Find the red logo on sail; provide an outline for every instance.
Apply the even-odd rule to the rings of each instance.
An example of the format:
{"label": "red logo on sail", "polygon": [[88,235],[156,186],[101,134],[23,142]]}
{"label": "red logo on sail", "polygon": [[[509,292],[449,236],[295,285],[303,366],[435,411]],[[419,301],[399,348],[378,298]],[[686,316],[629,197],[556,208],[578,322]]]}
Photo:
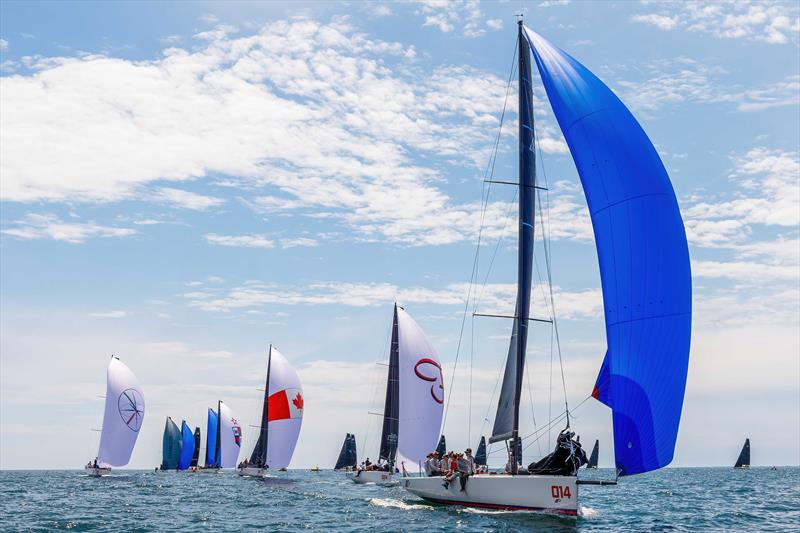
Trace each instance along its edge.
{"label": "red logo on sail", "polygon": [[302,392],[300,389],[286,389],[274,393],[269,396],[268,411],[268,422],[280,420],[302,418],[304,403]]}
{"label": "red logo on sail", "polygon": [[433,382],[430,389],[432,398],[439,404],[443,404],[444,398],[444,393],[443,378],[440,364],[435,360],[428,358],[421,358],[416,364],[414,368],[415,374],[421,379],[428,382]]}

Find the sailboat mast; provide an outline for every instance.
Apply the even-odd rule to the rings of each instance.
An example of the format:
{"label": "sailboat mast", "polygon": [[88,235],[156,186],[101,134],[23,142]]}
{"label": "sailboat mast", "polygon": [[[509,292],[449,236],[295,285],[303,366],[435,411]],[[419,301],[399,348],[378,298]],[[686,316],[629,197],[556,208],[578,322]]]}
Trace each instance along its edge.
{"label": "sailboat mast", "polygon": [[516,354],[516,373],[511,447],[512,461],[512,473],[517,474],[517,465],[521,460],[517,443],[519,435],[519,413],[528,334],[534,234],[535,198],[535,141],[533,127],[532,98],[532,87],[529,43],[524,33],[523,22],[521,19],[518,23],[518,98],[519,120],[518,132],[519,146],[519,181],[518,280],[516,313],[517,331]]}

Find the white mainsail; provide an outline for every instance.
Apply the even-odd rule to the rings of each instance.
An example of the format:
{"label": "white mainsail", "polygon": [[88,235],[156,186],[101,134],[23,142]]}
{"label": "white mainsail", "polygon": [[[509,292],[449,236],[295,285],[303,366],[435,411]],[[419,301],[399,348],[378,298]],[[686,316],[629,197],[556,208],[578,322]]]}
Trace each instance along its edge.
{"label": "white mainsail", "polygon": [[296,372],[286,358],[273,346],[271,353],[269,390],[267,465],[272,469],[278,469],[287,467],[291,460],[298,438],[302,423],[304,401],[301,382]]}
{"label": "white mainsail", "polygon": [[444,392],[444,383],[441,365],[436,352],[422,329],[403,309],[397,306],[398,333],[399,421],[396,465],[408,472],[417,472],[421,464],[429,453],[436,448],[439,438],[443,412]]}
{"label": "white mainsail", "polygon": [[242,439],[241,427],[233,411],[225,404],[220,401],[219,408],[219,428],[220,436],[219,440],[220,452],[220,468],[235,468],[237,464],[238,458],[240,451]]}
{"label": "white mainsail", "polygon": [[131,370],[116,357],[112,357],[107,370],[107,386],[105,408],[98,457],[99,465],[105,467],[126,465],[129,461],[143,421],[145,408],[144,399],[141,387],[136,377]]}

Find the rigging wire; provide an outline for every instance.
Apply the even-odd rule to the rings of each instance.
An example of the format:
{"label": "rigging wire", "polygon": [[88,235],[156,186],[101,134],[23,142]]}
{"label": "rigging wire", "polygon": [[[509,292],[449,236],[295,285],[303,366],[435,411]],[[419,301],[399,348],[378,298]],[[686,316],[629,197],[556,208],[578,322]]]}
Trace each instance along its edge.
{"label": "rigging wire", "polygon": [[486,190],[484,195],[482,190],[482,205],[479,229],[475,253],[462,320],[450,384],[441,428],[445,428],[457,367],[466,319],[473,288],[477,275],[479,260],[479,254],[489,197],[491,192],[491,183],[486,184],[486,178],[493,177],[497,156],[498,149],[505,117],[512,79],[515,71],[515,61],[518,43],[516,41],[512,57],[512,66],[509,74],[500,122],[493,149],[484,174],[484,183],[481,188]]}

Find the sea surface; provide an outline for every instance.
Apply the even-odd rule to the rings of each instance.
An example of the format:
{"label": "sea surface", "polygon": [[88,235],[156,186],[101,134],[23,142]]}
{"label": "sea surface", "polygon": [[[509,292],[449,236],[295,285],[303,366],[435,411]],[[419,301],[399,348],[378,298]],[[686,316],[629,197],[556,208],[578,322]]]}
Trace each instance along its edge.
{"label": "sea surface", "polygon": [[[580,486],[580,514],[576,519],[523,512],[501,512],[429,505],[398,487],[383,487],[353,484],[343,473],[328,471],[317,473],[298,470],[277,474],[271,479],[240,478],[232,473],[215,474],[157,473],[150,471],[118,470],[103,478],[89,478],[81,471],[0,471],[0,530],[5,531],[241,531],[356,531],[360,532],[409,531],[481,532],[488,531],[694,531],[800,531],[800,467],[782,467],[777,470],[717,468],[670,469],[622,479],[616,487]],[[613,472],[602,469],[589,473],[591,477],[612,478]]]}

